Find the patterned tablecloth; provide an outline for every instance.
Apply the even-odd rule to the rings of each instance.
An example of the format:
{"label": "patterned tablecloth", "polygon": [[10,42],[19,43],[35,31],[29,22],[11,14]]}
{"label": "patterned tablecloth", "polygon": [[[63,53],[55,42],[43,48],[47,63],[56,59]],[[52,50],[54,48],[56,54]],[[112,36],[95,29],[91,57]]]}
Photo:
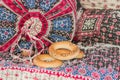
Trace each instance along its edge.
{"label": "patterned tablecloth", "polygon": [[[80,44],[77,45],[85,52],[86,57],[85,57],[82,59],[75,59],[68,61],[64,61],[64,63],[61,67],[57,68],[50,68],[44,69],[46,68],[40,68],[36,66],[32,65],[31,66],[29,62],[23,63],[16,63],[12,62],[10,58],[12,58],[10,55],[8,58],[8,55],[0,55],[1,62],[0,63],[1,68],[0,73],[0,79],[3,80],[116,80],[120,79],[119,75],[120,63],[119,61],[120,57],[120,47],[118,46],[111,45],[105,44],[97,44],[92,47],[86,47],[80,46]],[[2,59],[3,58],[5,59]]]}

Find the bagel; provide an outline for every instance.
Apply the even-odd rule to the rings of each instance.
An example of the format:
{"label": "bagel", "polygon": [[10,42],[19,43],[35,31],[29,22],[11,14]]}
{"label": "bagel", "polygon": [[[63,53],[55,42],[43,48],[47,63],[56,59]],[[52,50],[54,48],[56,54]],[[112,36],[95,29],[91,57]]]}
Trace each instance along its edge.
{"label": "bagel", "polygon": [[80,51],[79,55],[75,58],[81,58],[85,57],[85,55],[83,51]]}
{"label": "bagel", "polygon": [[48,54],[41,54],[37,55],[37,56],[33,58],[33,64],[37,66],[47,68],[51,68],[60,67],[63,63],[63,62],[52,57]]}
{"label": "bagel", "polygon": [[67,60],[75,58],[79,55],[80,49],[77,47],[79,46],[77,46],[71,42],[69,41],[59,41],[61,42],[56,42],[50,45],[49,49],[48,49],[50,56],[51,56],[57,59],[62,60]]}

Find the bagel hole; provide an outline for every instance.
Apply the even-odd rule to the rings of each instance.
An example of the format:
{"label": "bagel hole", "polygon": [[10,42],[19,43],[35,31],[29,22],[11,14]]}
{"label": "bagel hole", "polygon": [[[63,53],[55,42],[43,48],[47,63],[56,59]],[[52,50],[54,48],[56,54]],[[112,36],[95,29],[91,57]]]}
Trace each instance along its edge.
{"label": "bagel hole", "polygon": [[50,62],[54,60],[55,59],[43,59],[44,62]]}
{"label": "bagel hole", "polygon": [[71,50],[64,48],[60,48],[56,49],[56,51],[61,52],[70,53],[71,51]]}
{"label": "bagel hole", "polygon": [[64,48],[59,48],[55,50],[57,51],[56,52],[62,56],[64,57],[68,56],[71,52],[71,50]]}
{"label": "bagel hole", "polygon": [[55,49],[58,50],[70,50],[66,48],[57,48],[59,49]]}

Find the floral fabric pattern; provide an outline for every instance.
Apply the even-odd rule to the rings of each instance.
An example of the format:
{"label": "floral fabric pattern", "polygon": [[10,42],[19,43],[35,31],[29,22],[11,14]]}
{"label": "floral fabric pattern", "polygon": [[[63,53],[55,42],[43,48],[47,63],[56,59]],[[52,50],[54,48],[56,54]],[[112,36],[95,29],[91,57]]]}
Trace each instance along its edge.
{"label": "floral fabric pattern", "polygon": [[[78,21],[77,24],[78,29],[77,29],[75,37],[75,40],[78,40],[76,41],[75,42],[79,41],[77,42],[82,42],[82,45],[86,46],[90,45],[89,46],[93,45],[97,43],[105,43],[117,45],[120,45],[120,36],[119,31],[120,33],[119,23],[119,19],[120,15],[119,17],[120,11],[118,10],[99,10],[97,9],[91,10],[88,9],[84,11],[84,12]],[[88,22],[86,23],[86,19],[87,20],[88,20],[92,21],[90,25]],[[95,29],[90,30],[91,26],[91,25],[95,27],[91,27]],[[93,19],[96,20],[97,18],[97,21],[95,21],[97,22],[93,21]],[[87,28],[86,25],[87,24],[88,27],[90,28]],[[86,27],[85,29],[85,30],[82,29],[85,27]]]}
{"label": "floral fabric pattern", "polygon": [[[84,51],[86,56],[84,58],[80,59],[73,59],[68,61],[64,61],[64,63],[61,67],[55,68],[44,68],[35,66],[30,63],[30,61],[33,59],[31,58],[29,62],[28,59],[24,58],[20,59],[21,58],[15,59],[14,57],[16,56],[10,56],[12,55],[8,53],[4,53],[4,55],[0,55],[0,64],[2,71],[0,70],[3,76],[1,76],[2,79],[4,75],[5,77],[6,75],[2,73],[5,71],[6,71],[10,70],[11,72],[15,70],[15,72],[13,73],[17,73],[17,71],[22,72],[18,74],[20,75],[15,77],[15,78],[19,79],[23,78],[20,76],[24,76],[24,75],[31,79],[33,79],[33,75],[31,78],[30,73],[31,71],[31,74],[35,73],[37,78],[39,78],[40,77],[36,75],[42,74],[41,73],[42,70],[46,75],[50,74],[50,75],[54,75],[54,77],[59,78],[58,76],[60,76],[69,77],[69,78],[74,80],[78,79],[78,80],[80,79],[85,80],[83,79],[94,80],[108,80],[106,79],[114,80],[118,80],[119,78],[119,67],[120,67],[119,63],[120,51],[120,47],[115,45],[105,44],[97,44],[92,47],[87,47],[87,48],[79,44],[77,45]],[[23,72],[21,71],[27,71],[25,72],[29,74],[22,74]],[[35,71],[40,69],[40,73],[36,73],[39,72],[39,71]],[[14,74],[9,73],[12,76],[14,76]],[[66,80],[66,78],[61,79],[64,80]],[[9,69],[4,69],[4,68],[8,68]],[[19,53],[18,55],[20,55]],[[4,72],[6,73],[8,72]],[[51,76],[47,76],[49,77]],[[16,68],[13,68],[14,67]]]}
{"label": "floral fabric pattern", "polygon": [[[118,80],[120,75],[119,76],[120,64],[119,60],[120,56],[120,49],[119,44],[120,46],[119,19],[119,10],[87,10],[82,14],[82,18],[78,20],[78,29],[75,27],[77,16],[81,15],[81,14],[76,12],[77,7],[76,4],[77,4],[75,0],[0,0],[1,5],[0,6],[0,80]],[[77,41],[75,41],[80,48],[85,54],[85,57],[81,59],[74,59],[66,61],[64,61],[64,63],[61,67],[55,68],[44,68],[33,65],[32,60],[35,56],[36,54],[41,53],[47,53],[48,47],[51,43],[64,40],[72,40],[74,36],[74,34],[77,36]],[[24,50],[28,51],[29,55],[28,56],[24,56],[20,53]],[[75,34],[75,30],[79,32]],[[106,44],[106,43],[110,43],[111,44]]]}

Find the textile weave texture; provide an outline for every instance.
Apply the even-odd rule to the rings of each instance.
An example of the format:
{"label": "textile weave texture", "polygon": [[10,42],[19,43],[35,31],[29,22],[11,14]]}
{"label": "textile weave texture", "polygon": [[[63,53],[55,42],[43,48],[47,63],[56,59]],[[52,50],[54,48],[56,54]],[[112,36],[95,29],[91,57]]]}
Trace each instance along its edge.
{"label": "textile weave texture", "polygon": [[119,5],[120,1],[120,0],[79,0],[79,1],[84,8],[89,9],[120,9],[120,3]]}
{"label": "textile weave texture", "polygon": [[92,47],[87,47],[81,46],[80,42],[78,45],[83,51],[84,51],[86,56],[84,58],[80,59],[73,59],[68,61],[64,61],[64,63],[61,67],[55,68],[44,68],[35,66],[26,62],[27,63],[14,63],[6,57],[7,58],[1,59],[4,57],[0,56],[1,61],[0,64],[1,67],[0,70],[0,76],[1,80],[11,80],[15,79],[20,80],[22,79],[27,80],[27,79],[32,80],[57,80],[55,79],[60,80],[119,80],[120,78],[119,72],[120,66],[119,58],[120,56],[120,47],[115,45],[105,44],[97,44]]}
{"label": "textile weave texture", "polygon": [[120,13],[120,10],[102,9],[86,9],[88,10],[84,10],[84,12],[77,22],[77,29],[75,39],[77,40],[74,42],[82,42],[82,45],[87,46],[92,46],[93,44],[100,43],[105,43],[109,44],[120,45],[120,24],[119,20],[120,16],[119,17]]}
{"label": "textile weave texture", "polygon": [[73,38],[74,34],[75,27],[76,21],[76,1],[68,0],[20,0],[22,1],[14,0],[1,0],[0,11],[0,52],[4,52],[8,50],[12,47],[13,48],[17,47],[21,48],[28,49],[33,45],[37,50],[39,52],[46,48],[47,47],[53,42],[66,40],[70,40]]}
{"label": "textile weave texture", "polygon": [[[66,61],[64,61],[64,63],[61,67],[55,68],[44,68],[35,66],[32,64],[32,60],[34,56],[40,53],[47,53],[47,50],[51,43],[59,41],[68,40],[72,40],[74,36],[76,27],[75,27],[77,16],[79,16],[76,11],[77,7],[76,4],[78,3],[74,0],[0,0],[0,54],[0,80],[118,80],[120,75],[119,71],[120,65],[119,61],[120,57],[119,36],[119,32],[114,36],[116,40],[116,42],[112,41],[107,43],[112,43],[110,44],[102,43],[92,44],[92,47],[84,47],[84,44],[87,45],[86,43],[83,44],[79,43],[77,44],[81,50],[85,53],[85,57],[81,59],[74,59]],[[92,36],[92,34],[98,35],[101,31],[101,27],[100,23],[102,22],[104,18],[101,14],[99,15],[98,15],[101,11],[98,11],[98,14],[96,14],[96,16],[86,16],[82,19],[88,18],[86,21],[86,24],[88,20],[89,22],[89,18],[92,18],[91,23],[97,22],[98,23],[94,25],[100,25],[96,27],[92,24],[89,25],[91,25],[90,32],[94,29],[93,33],[84,33],[85,31],[89,31],[85,28],[88,26],[84,26],[83,30],[85,30],[79,35]],[[21,54],[23,50],[27,50],[30,53],[29,56],[24,56]],[[117,25],[119,20],[115,20]],[[116,29],[114,30],[112,26],[111,28],[115,31]],[[118,16],[120,15],[114,15],[116,16],[114,17]],[[108,13],[109,15],[109,10]],[[93,13],[94,14],[97,12]]]}

